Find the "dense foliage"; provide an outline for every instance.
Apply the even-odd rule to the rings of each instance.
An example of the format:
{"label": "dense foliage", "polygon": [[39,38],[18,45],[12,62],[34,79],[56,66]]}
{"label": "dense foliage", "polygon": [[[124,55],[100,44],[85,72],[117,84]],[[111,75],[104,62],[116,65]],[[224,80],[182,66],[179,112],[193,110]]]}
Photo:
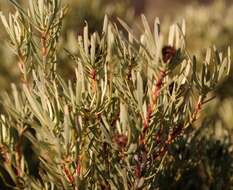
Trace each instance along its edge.
{"label": "dense foliage", "polygon": [[[233,185],[232,172],[232,164],[231,115],[233,114],[230,85],[232,81],[230,76],[231,52],[229,47],[223,52],[218,51],[215,47],[207,49],[204,57],[192,55],[186,45],[186,30],[185,21],[172,25],[166,37],[160,30],[160,21],[156,17],[152,31],[144,15],[142,18],[143,32],[139,37],[133,34],[133,30],[122,20],[118,19],[120,26],[111,21],[105,16],[102,32],[90,33],[88,24],[84,27],[83,32],[69,45],[64,44],[61,36],[63,23],[68,8],[59,0],[47,0],[29,1],[28,9],[21,6],[14,0],[10,0],[17,10],[6,17],[1,13],[1,19],[9,37],[9,45],[17,57],[16,66],[21,77],[17,85],[13,84],[10,92],[2,94],[2,113],[0,119],[0,189],[146,189],[223,189],[224,184],[228,190]],[[69,76],[61,74],[58,69],[66,70],[64,60],[69,60]],[[221,93],[229,88],[229,93]]]}

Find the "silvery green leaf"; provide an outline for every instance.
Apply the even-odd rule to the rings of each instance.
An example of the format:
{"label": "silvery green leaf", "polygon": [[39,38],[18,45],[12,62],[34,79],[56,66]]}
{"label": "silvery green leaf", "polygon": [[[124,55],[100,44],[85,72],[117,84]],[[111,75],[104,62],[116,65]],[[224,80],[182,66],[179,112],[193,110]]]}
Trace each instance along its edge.
{"label": "silvery green leaf", "polygon": [[143,99],[143,83],[142,78],[140,72],[137,72],[137,99],[139,106],[140,109],[142,109]]}
{"label": "silvery green leaf", "polygon": [[91,37],[91,48],[90,52],[91,58],[91,62],[93,65],[95,61],[96,47],[96,34],[94,33]]}
{"label": "silvery green leaf", "polygon": [[158,44],[157,43],[159,39],[160,33],[160,22],[158,17],[157,16],[154,22],[154,37],[156,45],[158,48]]}
{"label": "silvery green leaf", "polygon": [[84,48],[86,55],[89,55],[89,45],[88,30],[88,26],[86,23],[86,27],[85,25],[83,32],[84,47]]}
{"label": "silvery green leaf", "polygon": [[170,26],[169,34],[168,43],[170,46],[173,46],[174,42],[175,34],[175,30],[176,26],[173,24],[174,25]]}
{"label": "silvery green leaf", "polygon": [[208,66],[210,64],[211,58],[211,50],[209,47],[206,52],[206,57],[205,62]]}
{"label": "silvery green leaf", "polygon": [[103,34],[107,34],[108,23],[109,21],[108,22],[108,17],[109,16],[105,15],[103,25]]}
{"label": "silvery green leaf", "polygon": [[122,127],[123,130],[122,130],[125,135],[126,131],[128,123],[128,112],[127,105],[125,105],[122,101],[120,104],[120,120]]}

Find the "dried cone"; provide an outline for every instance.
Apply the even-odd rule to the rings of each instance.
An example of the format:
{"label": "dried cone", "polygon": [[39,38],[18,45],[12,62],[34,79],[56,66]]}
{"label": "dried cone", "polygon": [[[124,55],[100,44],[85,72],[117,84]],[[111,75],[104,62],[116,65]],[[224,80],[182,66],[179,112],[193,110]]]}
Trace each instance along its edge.
{"label": "dried cone", "polygon": [[170,46],[164,46],[162,49],[162,54],[163,62],[166,63],[170,63],[171,60],[175,57],[176,53],[176,49],[174,47]]}

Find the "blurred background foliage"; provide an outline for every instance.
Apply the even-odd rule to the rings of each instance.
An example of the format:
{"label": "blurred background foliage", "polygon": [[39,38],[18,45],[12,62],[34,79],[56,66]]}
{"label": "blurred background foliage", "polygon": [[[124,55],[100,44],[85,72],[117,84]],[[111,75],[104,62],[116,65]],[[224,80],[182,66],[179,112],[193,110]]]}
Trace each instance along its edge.
{"label": "blurred background foliage", "polygon": [[[173,1],[165,0],[100,0],[68,0],[69,11],[68,11],[63,30],[63,37],[60,48],[66,48],[76,53],[77,34],[81,34],[86,21],[91,32],[101,31],[104,15],[107,13],[114,22],[118,16],[124,20],[132,27],[136,30],[140,30],[138,22],[140,21],[139,17],[141,13],[145,13],[152,24],[155,17],[159,15],[162,25],[162,31],[168,33],[170,24],[185,19],[187,28],[187,44],[190,54],[196,53],[202,57],[205,48],[214,45],[222,50],[226,50],[228,46],[232,44],[233,36],[233,6],[231,1],[217,0],[213,1],[201,0],[197,1],[177,0]],[[160,175],[160,185],[161,189],[189,189],[233,189],[233,148],[232,144],[233,104],[233,89],[232,87],[233,79],[230,78],[222,84],[213,96],[217,97],[205,110],[203,118],[198,124],[199,128],[191,130],[189,135],[184,134],[184,139],[179,139],[169,150],[170,157],[166,160],[167,166]],[[10,83],[19,81],[19,73],[14,54],[7,45],[5,41],[7,37],[3,29],[0,33],[0,70],[0,86],[2,90],[9,90]],[[60,71],[63,75],[72,77],[72,71],[70,61],[64,50],[64,54],[59,55]],[[7,0],[0,0],[0,9],[6,12],[13,8]],[[18,2],[22,4],[26,2],[22,0]],[[0,27],[3,28],[1,22]]]}

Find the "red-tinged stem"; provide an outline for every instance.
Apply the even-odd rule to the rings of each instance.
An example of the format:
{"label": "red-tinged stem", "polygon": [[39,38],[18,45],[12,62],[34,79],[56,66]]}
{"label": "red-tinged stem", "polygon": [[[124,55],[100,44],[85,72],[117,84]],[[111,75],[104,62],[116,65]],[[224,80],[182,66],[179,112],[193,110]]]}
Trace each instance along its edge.
{"label": "red-tinged stem", "polygon": [[134,173],[137,179],[139,179],[141,176],[141,167],[139,163],[138,163],[135,168],[135,169]]}
{"label": "red-tinged stem", "polygon": [[65,165],[63,166],[64,172],[69,182],[73,187],[74,185],[74,178],[70,171],[67,169]]}
{"label": "red-tinged stem", "polygon": [[145,133],[149,125],[149,122],[154,108],[156,104],[157,99],[159,95],[162,85],[163,81],[167,74],[165,70],[161,70],[160,73],[159,77],[156,83],[155,84],[154,90],[152,90],[152,103],[148,105],[147,110],[147,114],[145,118],[144,119],[143,129],[143,133],[140,138],[140,143],[145,143],[144,140]]}
{"label": "red-tinged stem", "polygon": [[169,145],[173,142],[175,138],[176,138],[188,127],[197,120],[198,114],[200,113],[204,98],[202,97],[204,96],[200,96],[196,104],[195,109],[191,118],[185,125],[181,126],[179,126],[176,128],[169,134],[167,139],[162,147],[158,150],[154,156],[154,158],[157,158],[158,156],[162,156],[167,152],[168,146]]}
{"label": "red-tinged stem", "polygon": [[80,177],[81,171],[81,166],[79,158],[77,161],[76,172],[77,176]]}
{"label": "red-tinged stem", "polygon": [[149,122],[152,112],[152,107],[150,103],[147,108],[147,114],[145,119],[144,120],[144,126],[143,131],[146,131],[147,127],[148,129]]}
{"label": "red-tinged stem", "polygon": [[199,96],[198,100],[195,106],[195,109],[191,117],[190,121],[188,121],[186,125],[185,124],[184,129],[186,129],[188,127],[197,120],[199,114],[201,110],[202,105],[204,100],[204,97],[203,96]]}
{"label": "red-tinged stem", "polygon": [[154,89],[152,93],[152,101],[153,105],[152,107],[154,107],[154,105],[155,105],[161,89],[163,81],[166,76],[167,75],[165,70],[161,70],[160,73],[158,80],[155,85]]}
{"label": "red-tinged stem", "polygon": [[154,90],[152,90],[152,103],[148,105],[147,110],[147,115],[145,119],[144,120],[144,130],[148,128],[150,118],[156,104],[157,99],[159,95],[162,85],[163,81],[166,76],[167,75],[165,70],[161,70],[160,73],[159,77],[155,85]]}

